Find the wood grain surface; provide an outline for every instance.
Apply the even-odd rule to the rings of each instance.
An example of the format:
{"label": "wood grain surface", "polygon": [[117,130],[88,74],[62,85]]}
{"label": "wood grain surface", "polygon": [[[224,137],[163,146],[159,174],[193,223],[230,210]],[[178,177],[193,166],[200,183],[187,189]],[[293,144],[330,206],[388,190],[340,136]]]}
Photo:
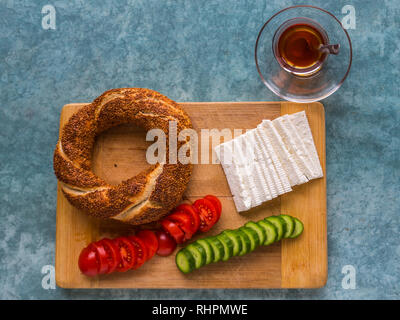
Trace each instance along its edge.
{"label": "wood grain surface", "polygon": [[[221,199],[223,207],[221,219],[207,235],[217,234],[224,229],[238,227],[250,220],[257,220],[273,214],[285,213],[298,217],[304,222],[305,228],[303,235],[296,240],[285,240],[267,247],[261,247],[248,255],[233,258],[228,261],[208,265],[188,275],[182,275],[175,266],[174,255],[165,258],[156,256],[137,270],[89,278],[80,273],[77,263],[80,251],[89,243],[105,237],[115,237],[133,233],[136,228],[114,221],[104,221],[89,217],[70,205],[58,186],[56,244],[56,281],[58,286],[65,288],[314,288],[323,286],[326,282],[327,272],[326,197],[326,178],[318,179],[296,188],[290,193],[239,215],[235,209],[227,182],[221,166],[212,164],[195,164],[192,178],[184,196],[192,201],[207,194],[214,194]],[[321,163],[325,174],[325,123],[323,106],[319,103],[299,104],[284,102],[193,102],[180,104],[191,117],[194,127],[199,133],[201,129],[252,129],[263,119],[273,119],[283,114],[306,110]],[[146,148],[152,143],[145,141],[145,132],[141,129],[126,125],[113,128],[102,134],[97,139],[93,154],[93,171],[111,184],[116,184],[136,174],[148,166],[145,159]],[[60,122],[61,127],[67,122],[70,116],[85,104],[70,104],[63,107]],[[210,139],[209,155],[211,160],[212,152]]]}

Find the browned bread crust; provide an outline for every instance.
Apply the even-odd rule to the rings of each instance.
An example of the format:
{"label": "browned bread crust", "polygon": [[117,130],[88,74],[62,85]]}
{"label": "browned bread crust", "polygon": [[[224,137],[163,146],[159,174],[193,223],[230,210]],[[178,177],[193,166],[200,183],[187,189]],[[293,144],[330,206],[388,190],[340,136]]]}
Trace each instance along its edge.
{"label": "browned bread crust", "polygon": [[[189,181],[192,169],[192,164],[169,164],[169,121],[177,121],[177,134],[184,129],[193,128],[190,119],[177,103],[153,90],[138,88],[121,88],[107,91],[97,98],[90,104],[85,106],[73,115],[61,130],[61,134],[54,153],[54,172],[61,183],[62,191],[71,204],[92,216],[103,218],[111,218],[135,225],[147,223],[158,220],[165,215],[178,204]],[[94,142],[97,135],[110,128],[124,123],[131,123],[147,130],[154,128],[162,129],[167,137],[166,163],[162,164],[158,163],[146,170],[116,186],[110,185],[91,171],[91,158]],[[184,142],[179,142],[178,147]]]}

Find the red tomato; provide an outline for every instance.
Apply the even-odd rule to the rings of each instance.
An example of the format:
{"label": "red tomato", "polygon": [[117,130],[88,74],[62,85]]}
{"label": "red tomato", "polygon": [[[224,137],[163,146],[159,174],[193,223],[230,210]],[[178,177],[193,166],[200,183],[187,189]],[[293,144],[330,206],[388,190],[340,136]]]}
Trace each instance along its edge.
{"label": "red tomato", "polygon": [[177,243],[183,243],[185,236],[184,232],[181,230],[177,224],[166,218],[161,221],[161,225],[165,232],[166,231],[169,235],[173,236],[172,237],[176,242]]}
{"label": "red tomato", "polygon": [[197,232],[200,226],[201,221],[200,220],[199,214],[196,209],[191,205],[185,203],[180,205],[173,211],[182,211],[190,215],[192,219],[193,230],[194,230],[193,234]]}
{"label": "red tomato", "polygon": [[121,257],[118,249],[114,242],[109,239],[105,238],[97,242],[98,244],[102,245],[105,250],[107,254],[107,258],[108,268],[107,274],[112,273],[117,267],[117,266],[120,262]]}
{"label": "red tomato", "polygon": [[137,250],[135,246],[125,237],[121,237],[113,240],[119,250],[121,258],[118,265],[116,270],[120,272],[123,272],[128,270],[132,268],[136,263],[138,254],[137,255]]}
{"label": "red tomato", "polygon": [[137,258],[136,262],[132,267],[132,269],[136,269],[143,265],[144,263],[147,259],[148,255],[148,251],[145,244],[143,240],[136,236],[130,236],[128,238],[136,249],[137,253]]}
{"label": "red tomato", "polygon": [[139,238],[144,242],[148,250],[148,255],[147,260],[151,259],[154,255],[156,252],[158,248],[158,241],[156,236],[154,232],[150,230],[141,230],[135,235]]}
{"label": "red tomato", "polygon": [[164,231],[160,230],[159,230],[155,232],[158,240],[159,246],[158,245],[157,255],[163,256],[167,256],[171,254],[175,249],[177,245],[173,238],[169,236],[169,234]]}
{"label": "red tomato", "polygon": [[168,215],[167,219],[170,220],[175,223],[184,231],[185,235],[185,240],[187,240],[191,239],[193,235],[196,231],[192,223],[192,219],[190,215],[184,212],[180,211],[176,211],[169,215]]}
{"label": "red tomato", "polygon": [[218,221],[220,217],[221,215],[222,209],[222,205],[220,201],[216,196],[210,195],[206,195],[204,198],[210,201],[214,206],[218,214]]}
{"label": "red tomato", "polygon": [[201,232],[206,232],[210,230],[212,226],[216,223],[218,219],[218,215],[216,210],[212,203],[208,200],[203,198],[204,199],[199,199],[194,202],[193,206],[198,210],[200,217],[201,222],[200,229]]}
{"label": "red tomato", "polygon": [[107,273],[109,268],[107,256],[107,253],[105,249],[101,244],[94,242],[89,245],[89,247],[97,253],[97,257],[99,261],[98,275],[99,274],[103,274]]}
{"label": "red tomato", "polygon": [[98,275],[99,267],[100,263],[96,252],[93,247],[88,246],[82,250],[79,257],[78,264],[79,268],[83,274],[90,277]]}

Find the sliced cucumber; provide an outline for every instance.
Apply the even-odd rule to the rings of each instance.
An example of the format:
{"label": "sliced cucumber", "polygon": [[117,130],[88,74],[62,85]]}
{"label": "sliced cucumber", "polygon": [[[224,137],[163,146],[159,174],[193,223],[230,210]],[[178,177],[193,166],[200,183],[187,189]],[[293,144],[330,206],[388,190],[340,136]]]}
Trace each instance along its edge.
{"label": "sliced cucumber", "polygon": [[294,217],[293,216],[295,226],[294,227],[293,233],[291,234],[290,238],[295,238],[299,236],[303,231],[304,230],[304,226],[302,222],[298,219]]}
{"label": "sliced cucumber", "polygon": [[188,245],[177,253],[175,260],[177,266],[181,272],[188,273],[203,266],[212,262],[226,261],[231,257],[235,255],[241,256],[253,251],[259,244],[268,245],[283,238],[296,238],[304,231],[304,224],[298,219],[288,215],[281,215],[279,216],[272,216],[257,222],[248,222],[243,226],[235,230],[226,230],[216,236],[207,237],[196,241]]}
{"label": "sliced cucumber", "polygon": [[255,223],[256,222],[250,221],[245,224],[245,228],[246,227],[250,228],[257,232],[257,234],[259,238],[259,245],[264,244],[264,243],[266,239],[266,235],[264,229]]}
{"label": "sliced cucumber", "polygon": [[284,220],[285,220],[286,225],[285,232],[283,236],[283,238],[289,238],[293,232],[295,223],[293,217],[286,215],[280,215],[279,217]]}
{"label": "sliced cucumber", "polygon": [[233,230],[226,230],[221,233],[225,235],[233,242],[233,256],[237,256],[242,250],[242,242],[240,236]]}
{"label": "sliced cucumber", "polygon": [[214,254],[214,261],[212,262],[216,262],[221,261],[225,254],[225,250],[223,245],[220,240],[219,240],[215,237],[210,237],[203,239],[206,241],[210,244],[213,250]]}
{"label": "sliced cucumber", "polygon": [[276,228],[277,232],[277,236],[276,241],[278,241],[282,239],[284,232],[284,221],[278,217],[276,216],[272,216],[265,218],[265,220],[273,224]]}
{"label": "sliced cucumber", "polygon": [[266,234],[266,239],[264,243],[264,245],[269,245],[276,241],[277,237],[277,232],[276,228],[273,224],[266,220],[262,220],[257,222],[258,225],[263,228]]}
{"label": "sliced cucumber", "polygon": [[200,239],[195,242],[197,243],[201,246],[202,246],[205,251],[206,256],[206,260],[205,264],[210,264],[208,263],[214,262],[214,251],[210,244],[204,239]]}
{"label": "sliced cucumber", "polygon": [[259,245],[259,241],[260,241],[257,233],[253,229],[246,227],[242,227],[238,229],[242,231],[249,237],[250,241],[250,251],[252,251],[256,249]]}
{"label": "sliced cucumber", "polygon": [[242,244],[242,250],[239,254],[239,256],[241,256],[250,252],[251,248],[251,243],[249,238],[246,233],[238,229],[234,231],[237,233],[241,240]]}
{"label": "sliced cucumber", "polygon": [[190,244],[185,248],[185,249],[190,252],[193,257],[195,261],[195,268],[197,269],[205,265],[206,261],[206,253],[203,247],[197,243],[195,242]]}
{"label": "sliced cucumber", "polygon": [[224,248],[224,256],[222,257],[222,261],[226,261],[231,257],[233,256],[233,249],[234,245],[232,240],[227,236],[224,234],[220,234],[216,236],[219,241],[223,244]]}
{"label": "sliced cucumber", "polygon": [[195,269],[195,262],[194,258],[191,254],[190,252],[185,249],[181,249],[176,255],[175,261],[178,268],[181,272],[185,273],[189,273]]}

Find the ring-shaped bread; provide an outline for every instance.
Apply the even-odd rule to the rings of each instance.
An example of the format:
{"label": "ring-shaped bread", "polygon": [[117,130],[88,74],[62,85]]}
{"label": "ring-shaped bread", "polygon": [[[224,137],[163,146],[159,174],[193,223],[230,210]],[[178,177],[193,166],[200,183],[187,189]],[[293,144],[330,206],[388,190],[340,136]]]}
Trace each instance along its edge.
{"label": "ring-shaped bread", "polygon": [[[81,108],[72,116],[61,130],[61,134],[54,153],[54,168],[56,176],[61,183],[61,188],[65,196],[72,205],[92,216],[103,218],[109,218],[136,225],[147,223],[158,220],[165,215],[178,204],[189,181],[192,170],[192,165],[178,162],[174,164],[169,164],[169,121],[176,121],[178,135],[181,130],[193,128],[190,119],[177,103],[153,90],[138,88],[122,88],[107,91],[91,103]],[[136,125],[148,130],[155,128],[163,130],[166,138],[166,162],[152,165],[148,169],[125,181],[116,186],[111,185],[93,173],[91,169],[91,163],[92,151],[96,136],[109,128],[126,123]]]}

